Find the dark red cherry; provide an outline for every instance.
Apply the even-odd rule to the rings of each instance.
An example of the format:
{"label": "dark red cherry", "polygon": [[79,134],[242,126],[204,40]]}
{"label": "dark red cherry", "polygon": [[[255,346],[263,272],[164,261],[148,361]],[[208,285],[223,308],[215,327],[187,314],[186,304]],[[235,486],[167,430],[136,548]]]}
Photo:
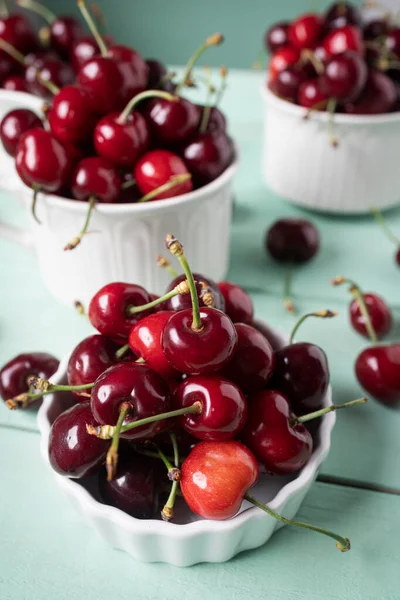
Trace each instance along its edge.
{"label": "dark red cherry", "polygon": [[347,25],[344,27],[335,29],[328,34],[324,40],[323,45],[328,56],[331,56],[344,53],[344,52],[351,51],[361,56],[364,54],[364,46],[362,36],[362,32],[358,27],[351,25]]}
{"label": "dark red cherry", "polygon": [[118,199],[121,189],[121,181],[118,172],[108,160],[100,157],[88,157],[81,160],[76,167],[71,180],[70,185],[73,196],[76,200],[84,201],[88,200],[91,196],[95,196],[96,201],[104,203],[115,203]]}
{"label": "dark red cherry", "polygon": [[225,303],[225,311],[234,323],[238,322],[243,323],[251,323],[253,319],[254,309],[252,300],[245,290],[238,285],[234,283],[226,281],[222,281],[217,284],[219,289],[223,296]]}
{"label": "dark red cherry", "polygon": [[118,45],[109,46],[107,56],[118,62],[119,69],[122,76],[122,86],[119,92],[121,106],[116,108],[121,108],[127,104],[130,99],[146,89],[148,83],[149,69],[145,61],[138,52],[128,46]]}
{"label": "dark red cherry", "polygon": [[20,66],[8,55],[0,49],[0,82],[4,88],[4,81],[12,77],[13,72]]}
{"label": "dark red cherry", "polygon": [[188,309],[177,312],[171,316],[164,329],[162,342],[165,355],[173,367],[180,372],[186,374],[206,374],[213,373],[223,368],[232,357],[237,346],[237,333],[230,318],[221,311],[208,307],[199,309],[202,326],[201,330],[192,330],[193,311]]}
{"label": "dark red cherry", "polygon": [[163,78],[167,75],[167,70],[164,64],[157,60],[153,59],[147,59],[146,63],[148,67],[148,89],[159,89],[161,85]]}
{"label": "dark red cherry", "polygon": [[140,306],[149,303],[151,299],[147,291],[142,287],[138,285],[120,282],[115,282],[106,285],[97,292],[92,299],[89,306],[88,313],[89,319],[92,325],[102,334],[112,338],[125,341],[128,337],[132,326],[139,320],[150,314],[153,311],[145,311],[130,315],[128,311],[129,306]]}
{"label": "dark red cherry", "polygon": [[250,323],[253,328],[257,329],[271,345],[274,351],[280,350],[285,345],[282,341],[282,338],[275,331],[275,330],[270,327],[265,323],[256,319],[255,319]]}
{"label": "dark red cherry", "polygon": [[54,19],[50,26],[50,47],[54,50],[65,60],[69,60],[71,50],[75,42],[77,42],[82,36],[83,31],[80,22],[71,16],[61,16]]}
{"label": "dark red cherry", "polygon": [[[385,300],[377,294],[369,293],[364,293],[363,295],[373,328],[378,338],[382,338],[391,330],[392,324],[392,316],[391,311]],[[365,325],[365,320],[360,310],[358,300],[353,300],[350,305],[349,310],[351,324],[356,331],[365,337],[369,339],[369,335]]]}
{"label": "dark red cherry", "polygon": [[[4,80],[3,79],[0,72],[0,80],[3,80],[2,87],[4,89],[11,91],[27,92],[29,91],[27,83],[24,77],[20,75],[11,75]],[[3,60],[1,59],[0,63]],[[0,69],[1,72],[1,66]]]}
{"label": "dark red cherry", "polygon": [[66,86],[57,93],[52,102],[50,110],[47,113],[47,117],[51,130],[55,137],[63,143],[74,145],[78,145],[87,142],[91,138],[97,117],[91,109],[87,94],[81,89],[75,86]]}
{"label": "dark red cherry", "polygon": [[[205,131],[208,133],[225,133],[227,128],[227,124],[226,119],[222,111],[216,106],[212,106],[209,115],[207,126]],[[201,112],[206,108],[202,105],[198,105]]]}
{"label": "dark red cherry", "polygon": [[305,72],[295,66],[292,66],[280,71],[276,76],[269,84],[269,88],[275,95],[292,102],[296,102],[298,95],[300,86],[306,81],[307,77]]}
{"label": "dark red cherry", "polygon": [[162,336],[165,326],[173,312],[164,310],[147,316],[134,325],[129,335],[129,345],[133,352],[144,359],[147,365],[167,380],[178,378],[180,375],[169,363],[164,354],[162,346]]}
{"label": "dark red cherry", "polygon": [[35,128],[28,131],[21,137],[18,143],[16,157],[16,169],[23,182],[30,187],[34,188],[37,187],[48,192],[56,192],[62,189],[67,183],[71,169],[71,158],[69,153],[51,133],[42,129]]}
{"label": "dark red cherry", "polygon": [[90,408],[89,402],[83,402],[72,407],[58,416],[52,425],[49,436],[49,460],[52,467],[58,474],[73,478],[80,478],[91,475],[97,472],[105,461],[106,455],[110,444],[110,440],[102,440],[88,433],[86,426],[90,425],[94,427],[98,426],[98,422],[94,418]]}
{"label": "dark red cherry", "polygon": [[304,425],[300,423],[294,423],[295,416],[287,398],[277,390],[262,390],[249,398],[248,405],[249,409],[247,422],[241,436],[241,440],[254,454],[259,461],[264,465],[268,472],[281,475],[287,475],[298,471],[303,468],[310,458],[313,447],[313,443],[311,435]]}
{"label": "dark red cherry", "polygon": [[[214,302],[214,307],[219,310],[225,311],[225,301],[222,293],[217,284],[213,280],[198,273],[193,273],[193,277],[196,282],[196,287],[198,295],[200,308],[206,306],[202,300],[205,290],[200,284],[202,282],[206,283],[207,288],[212,294]],[[178,294],[164,303],[165,310],[178,311],[191,308],[192,304],[190,294]],[[182,274],[171,281],[166,290],[167,293],[175,288],[180,283],[186,279],[186,275]]]}
{"label": "dark red cherry", "polygon": [[349,2],[340,1],[332,5],[327,11],[324,16],[324,26],[330,29],[342,28],[348,25],[362,26],[362,15],[359,7]]}
{"label": "dark red cherry", "polygon": [[322,92],[320,85],[320,81],[317,79],[313,79],[303,82],[299,87],[297,100],[299,105],[304,107],[308,109],[313,108],[323,110],[329,100],[328,96]]}
{"label": "dark red cherry", "polygon": [[[111,367],[100,376],[92,389],[90,404],[92,412],[99,423],[113,425],[117,423],[120,412],[121,404],[126,402],[131,406],[127,414],[123,424],[126,425],[145,418],[154,416],[168,411],[170,407],[170,397],[168,385],[157,373],[144,364],[132,363],[122,363]],[[145,441],[158,433],[165,427],[165,421],[161,420],[135,428],[121,434],[121,438],[138,441]]]}
{"label": "dark red cherry", "polygon": [[77,84],[87,93],[92,110],[97,114],[104,115],[122,109],[124,105],[121,95],[121,91],[124,87],[123,75],[121,71],[119,62],[108,57],[96,56],[84,63],[77,73]]}
{"label": "dark red cherry", "polygon": [[395,258],[396,263],[400,266],[400,248],[399,248],[396,253]]}
{"label": "dark red cherry", "polygon": [[191,138],[189,142],[184,145],[181,150],[181,154],[193,178],[196,187],[200,187],[212,181],[221,175],[232,162],[234,151],[232,140],[223,132],[203,133]]}
{"label": "dark red cherry", "polygon": [[398,92],[395,84],[386,74],[376,70],[369,70],[367,81],[360,97],[352,103],[348,103],[344,105],[344,112],[348,114],[360,114],[364,115],[375,114],[380,114],[390,112],[394,107],[398,99]]}
{"label": "dark red cherry", "polygon": [[[70,60],[76,73],[88,61],[100,53],[98,45],[93,36],[85,36],[74,42],[70,50]],[[113,44],[114,42],[110,36],[104,36],[104,41],[108,44]]]}
{"label": "dark red cherry", "polygon": [[132,167],[138,159],[148,148],[150,144],[150,133],[148,125],[144,117],[139,112],[135,111],[129,114],[126,118],[122,119],[121,113],[113,113],[105,116],[98,122],[94,131],[94,143],[96,151],[99,155],[121,168]]}
{"label": "dark red cherry", "polygon": [[[143,195],[145,195],[170,181],[173,176],[180,175],[187,175],[189,172],[183,160],[177,155],[166,150],[152,150],[143,155],[136,164],[134,168],[134,177],[139,188]],[[158,200],[175,197],[192,191],[193,187],[191,179],[187,180],[172,187],[168,190],[160,193],[152,200]]]}
{"label": "dark red cherry", "polygon": [[115,477],[111,481],[107,481],[106,470],[99,472],[99,492],[102,499],[106,504],[113,506],[136,518],[143,519],[150,519],[154,517],[158,506],[158,484],[156,476],[158,463],[152,459],[134,452],[128,443],[121,443],[119,449],[118,464]]}
{"label": "dark red cherry", "polygon": [[0,369],[0,395],[5,401],[28,391],[29,387],[27,380],[32,376],[37,376],[48,380],[57,370],[60,362],[50,354],[37,352],[21,354],[13,358]]}
{"label": "dark red cherry", "polygon": [[296,48],[302,49],[307,48],[309,49],[314,47],[320,36],[322,29],[322,18],[318,15],[313,13],[309,13],[300,16],[290,24],[288,33],[289,43]]}
{"label": "dark red cherry", "polygon": [[363,30],[363,34],[364,40],[371,41],[375,40],[377,38],[382,37],[387,35],[388,31],[388,22],[383,19],[375,19],[370,21],[364,25]]}
{"label": "dark red cherry", "polygon": [[174,144],[183,142],[187,140],[196,133],[200,120],[200,112],[199,107],[188,100],[181,98],[177,101],[173,102],[162,98],[157,98],[150,101],[145,109],[145,115],[154,137],[158,143],[167,144]]}
{"label": "dark red cherry", "polygon": [[269,76],[269,82],[273,81],[277,76],[280,72],[296,64],[300,59],[300,51],[297,49],[290,46],[284,46],[275,52],[272,56],[270,60],[268,68]]}
{"label": "dark red cherry", "polygon": [[396,405],[400,400],[400,344],[394,342],[393,344],[372,346],[363,350],[357,358],[355,365],[355,372],[360,385],[372,396],[377,400],[385,404],[392,406]]}
{"label": "dark red cherry", "polygon": [[385,39],[385,45],[388,50],[398,59],[400,59],[400,27],[395,27],[390,29]]}
{"label": "dark red cherry", "polygon": [[275,364],[275,358],[273,348],[263,335],[256,329],[249,325],[242,323],[236,323],[235,326],[238,338],[238,343],[235,351],[229,363],[223,368],[221,373],[228,379],[236,383],[245,394],[250,394],[258,391],[264,388],[272,375]]}
{"label": "dark red cherry", "polygon": [[0,18],[0,38],[16,49],[21,53],[25,55],[32,51],[35,51],[39,46],[39,42],[38,38],[27,19],[21,15],[13,14],[7,17]]}
{"label": "dark red cherry", "polygon": [[5,150],[10,156],[15,157],[19,140],[22,135],[29,130],[35,128],[43,128],[43,123],[36,113],[28,109],[14,109],[6,114],[3,118],[0,124],[0,138]]}
{"label": "dark red cherry", "polygon": [[279,220],[274,223],[267,232],[265,243],[267,250],[275,260],[282,262],[303,263],[308,261],[315,256],[319,249],[319,233],[315,226],[309,221],[305,219],[287,217]]}
{"label": "dark red cherry", "polygon": [[289,29],[290,23],[285,21],[284,21],[273,24],[266,32],[264,38],[264,44],[267,51],[271,54],[284,47],[289,45]]}
{"label": "dark red cherry", "polygon": [[188,377],[175,391],[174,398],[179,407],[189,407],[195,402],[200,402],[202,406],[202,412],[198,414],[190,414],[180,417],[180,421],[183,428],[197,439],[213,441],[223,441],[235,437],[244,427],[247,417],[247,404],[242,392],[237,385],[219,375],[210,376],[202,375]]}
{"label": "dark red cherry", "polygon": [[342,54],[334,55],[327,62],[324,74],[320,77],[320,86],[323,93],[342,102],[350,102],[356,100],[361,93],[367,80],[368,73],[366,64],[362,58],[353,52],[348,51]]}
{"label": "dark red cherry", "polygon": [[59,88],[71,85],[75,79],[75,75],[71,66],[56,58],[38,58],[26,68],[25,77],[30,92],[43,98],[49,101],[53,96],[49,89],[38,80],[38,73],[44,81],[50,82]]}

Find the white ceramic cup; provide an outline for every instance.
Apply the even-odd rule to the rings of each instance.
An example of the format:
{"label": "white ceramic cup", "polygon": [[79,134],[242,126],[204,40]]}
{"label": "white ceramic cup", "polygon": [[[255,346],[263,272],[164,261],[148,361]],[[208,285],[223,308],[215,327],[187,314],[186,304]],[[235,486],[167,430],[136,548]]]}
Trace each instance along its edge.
{"label": "white ceramic cup", "polygon": [[313,111],[307,120],[303,118],[307,111],[303,108],[276,97],[263,82],[261,92],[264,103],[264,146],[262,162],[262,172],[268,187],[279,196],[307,208],[331,213],[356,214],[368,213],[370,205],[385,210],[400,203],[400,178],[398,165],[400,154],[400,112],[370,116],[338,114],[334,116],[334,128],[339,146],[335,148],[330,144],[327,125],[329,116],[326,112]]}

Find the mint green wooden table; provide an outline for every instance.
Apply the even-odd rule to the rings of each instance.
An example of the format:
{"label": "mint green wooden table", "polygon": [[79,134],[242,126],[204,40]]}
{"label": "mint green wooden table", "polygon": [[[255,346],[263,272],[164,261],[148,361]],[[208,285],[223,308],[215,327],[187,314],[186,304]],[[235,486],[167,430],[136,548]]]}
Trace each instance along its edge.
{"label": "mint green wooden table", "polygon": [[[83,524],[63,498],[39,454],[39,437],[33,412],[12,413],[0,405],[0,600],[102,600],[107,598],[163,600],[204,598],[214,600],[336,600],[400,600],[399,560],[400,514],[400,412],[391,411],[372,401],[365,406],[339,414],[331,452],[322,470],[321,481],[314,485],[297,516],[335,530],[351,538],[353,551],[342,555],[324,538],[285,527],[265,547],[241,555],[224,565],[200,565],[186,569],[136,563],[130,557],[105,545],[88,526]],[[365,290],[379,291],[391,303],[398,325],[392,337],[400,337],[400,273],[392,261],[393,250],[371,218],[343,219],[307,213],[271,195],[264,187],[260,174],[261,127],[260,76],[242,71],[233,72],[223,105],[231,120],[231,130],[241,149],[241,166],[236,182],[237,208],[231,234],[232,262],[229,277],[250,289],[258,317],[287,332],[293,325],[293,317],[285,313],[281,305],[282,273],[263,253],[263,234],[268,225],[281,215],[304,215],[314,220],[322,235],[322,251],[313,263],[298,271],[294,279],[295,301],[299,312],[327,308],[340,312],[335,321],[308,321],[302,330],[301,337],[325,347],[330,361],[335,403],[340,403],[363,394],[353,375],[353,362],[364,342],[349,329],[347,319],[348,298],[344,289],[331,289],[329,279],[339,273],[357,279]],[[44,288],[33,256],[8,242],[0,241],[0,365],[22,350],[47,350],[60,357],[91,331],[87,321],[54,301]],[[25,219],[10,195],[0,193],[0,215],[22,226]],[[387,213],[392,226],[400,233],[400,209]]]}

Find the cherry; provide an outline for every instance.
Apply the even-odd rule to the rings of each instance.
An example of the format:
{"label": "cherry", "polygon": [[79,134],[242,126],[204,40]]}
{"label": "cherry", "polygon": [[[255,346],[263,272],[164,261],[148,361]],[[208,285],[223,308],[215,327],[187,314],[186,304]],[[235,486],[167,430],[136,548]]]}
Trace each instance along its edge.
{"label": "cherry", "polygon": [[384,19],[375,19],[366,23],[363,29],[363,34],[364,40],[371,41],[375,40],[377,38],[382,37],[387,35],[388,31],[388,22]]}
{"label": "cherry", "polygon": [[356,359],[355,367],[355,371],[358,381],[365,390],[377,400],[390,406],[397,404],[400,400],[400,343],[391,344],[369,347],[363,350]]}
{"label": "cherry", "polygon": [[309,13],[300,16],[292,22],[289,26],[288,36],[290,44],[295,47],[301,49],[308,48],[312,48],[319,39],[322,29],[322,21],[319,15],[313,13]]}
{"label": "cherry", "polygon": [[52,425],[49,436],[49,460],[52,467],[58,474],[74,478],[80,478],[95,474],[104,462],[110,443],[91,435],[87,431],[87,425],[97,426],[97,422],[93,416],[88,402],[83,402],[72,407],[58,416]]}
{"label": "cherry", "polygon": [[[2,88],[7,90],[14,91],[27,92],[29,91],[27,83],[24,77],[17,75],[12,75],[3,80]],[[0,80],[3,79],[0,72]],[[0,62],[2,62],[2,58]],[[1,71],[1,66],[0,69]]]}
{"label": "cherry", "polygon": [[[126,403],[130,406],[123,422],[124,427],[137,421],[163,413],[167,411],[170,403],[169,388],[162,378],[154,371],[144,364],[130,363],[121,363],[111,367],[98,377],[92,389],[90,404],[93,415],[99,423],[107,425],[115,425],[118,420],[122,404]],[[165,425],[165,420],[159,420],[121,433],[121,437],[129,440],[142,441],[149,439],[161,431]]]}
{"label": "cherry", "polygon": [[121,90],[124,86],[123,76],[118,61],[102,56],[98,56],[86,61],[77,73],[77,84],[87,93],[92,110],[100,115],[111,113],[122,108],[124,103],[121,98]]}
{"label": "cherry", "polygon": [[188,168],[193,177],[196,187],[200,187],[212,181],[221,175],[231,163],[234,155],[234,150],[232,140],[223,132],[213,132],[209,133],[202,133],[195,137],[182,147],[181,153]]}
{"label": "cherry", "polygon": [[[392,329],[392,315],[389,307],[384,299],[377,294],[369,293],[365,293],[363,296],[372,325],[373,328],[377,337],[380,338],[384,337]],[[365,318],[360,309],[359,303],[355,298],[351,303],[349,309],[351,324],[356,331],[365,337],[370,338],[366,327]]]}
{"label": "cherry", "polygon": [[52,84],[58,88],[62,88],[68,86],[74,82],[75,76],[74,72],[71,66],[57,58],[39,57],[31,64],[27,66],[25,73],[25,78],[30,92],[48,100],[52,98],[53,95],[46,84],[38,80],[38,75],[40,75],[41,80]]}
{"label": "cherry", "polygon": [[344,108],[344,112],[348,114],[378,114],[390,112],[394,107],[398,98],[398,93],[395,83],[385,74],[376,70],[370,70],[368,74],[367,81],[360,97],[353,102],[345,104]]}
{"label": "cherry", "polygon": [[319,249],[319,233],[315,226],[309,221],[305,219],[290,217],[280,219],[273,224],[267,232],[266,241],[266,247],[268,251],[274,259],[280,262],[285,262],[302,263],[307,262],[315,256]]}
{"label": "cherry", "polygon": [[299,50],[290,46],[287,47],[285,46],[276,51],[272,56],[270,60],[268,69],[269,73],[269,80],[270,82],[274,80],[280,72],[286,69],[291,66],[295,65],[300,59],[300,54]]}
{"label": "cherry", "polygon": [[193,188],[187,167],[179,156],[166,150],[153,150],[144,154],[135,165],[134,170],[134,177],[141,192],[146,195],[153,192],[162,186],[171,184],[174,178],[178,177],[182,178],[182,182],[177,183],[164,191],[156,194],[152,199],[160,200],[177,196],[190,192]]}
{"label": "cherry", "polygon": [[[218,132],[222,133],[226,132],[227,124],[226,119],[222,111],[215,105],[210,107],[209,117],[206,129],[206,133],[214,133]],[[200,110],[203,111],[205,107],[201,105],[199,105]]]}
{"label": "cherry", "polygon": [[264,43],[266,50],[272,54],[284,47],[289,45],[289,29],[290,23],[285,21],[276,23],[269,28],[265,34],[264,39]]}
{"label": "cherry", "polygon": [[344,53],[348,51],[352,51],[357,54],[363,56],[364,52],[364,47],[361,30],[357,27],[352,25],[347,25],[343,27],[335,29],[328,34],[324,40],[323,45],[328,56],[331,56]]}
{"label": "cherry", "polygon": [[[193,277],[196,282],[196,287],[199,305],[202,308],[208,305],[203,301],[206,287],[205,289],[200,283],[205,283],[213,298],[213,307],[219,310],[225,311],[225,301],[222,293],[217,284],[213,280],[198,273],[193,273]],[[178,311],[192,307],[190,295],[186,294],[180,294],[171,298],[164,303],[164,309],[172,311]],[[174,278],[168,286],[166,291],[167,293],[174,289],[178,284],[186,279],[186,275],[183,274]]]}
{"label": "cherry", "polygon": [[335,55],[330,58],[326,65],[325,71],[320,80],[320,86],[323,93],[342,102],[350,102],[354,100],[359,96],[363,89],[367,80],[367,68],[365,62],[360,56],[353,52],[348,51],[341,54]]}
{"label": "cherry", "polygon": [[17,67],[18,63],[16,64],[14,60],[10,56],[6,54],[0,49],[0,81],[4,88],[4,80],[12,77],[12,74],[16,67]]}
{"label": "cherry", "polygon": [[[81,67],[88,61],[94,57],[99,54],[100,49],[94,37],[92,36],[86,36],[88,37],[83,37],[73,43],[69,54],[72,65],[75,72],[78,72]],[[109,44],[114,43],[112,39],[108,36],[104,36],[104,41]]]}
{"label": "cherry", "polygon": [[282,342],[281,337],[275,333],[275,330],[271,328],[265,323],[256,319],[252,321],[251,326],[255,329],[260,332],[269,343],[274,351],[280,350],[284,345]]}
{"label": "cherry", "polygon": [[0,124],[0,138],[5,150],[10,156],[15,157],[19,140],[24,133],[33,128],[43,128],[43,123],[36,113],[27,109],[14,109],[6,114],[3,118]]}
{"label": "cherry", "polygon": [[59,361],[51,355],[46,353],[34,352],[36,353],[26,353],[16,356],[3,366],[0,371],[0,396],[6,401],[28,391],[29,387],[28,380],[30,376],[37,376],[48,380],[57,370],[59,365]]}
{"label": "cherry", "polygon": [[96,121],[96,116],[92,110],[86,92],[75,86],[67,86],[57,92],[52,102],[51,107],[47,113],[47,117],[51,130],[55,137],[63,143],[74,145],[78,145],[88,141],[91,137]]}
{"label": "cherry", "polygon": [[400,59],[400,27],[395,27],[390,29],[386,36],[385,41],[385,47],[398,59]]}
{"label": "cherry", "polygon": [[71,190],[74,198],[81,201],[86,201],[93,195],[99,203],[115,203],[119,196],[121,189],[121,183],[119,175],[117,171],[109,161],[100,157],[88,157],[81,160],[76,167],[71,180]]}
{"label": "cherry", "polygon": [[149,89],[156,89],[162,87],[162,81],[167,74],[167,70],[164,64],[157,60],[153,59],[147,59],[146,62],[148,69],[148,85],[147,83]]}
{"label": "cherry", "polygon": [[238,322],[251,324],[254,316],[254,309],[252,300],[245,290],[238,285],[234,283],[226,281],[222,281],[217,284],[219,289],[223,296],[225,304],[225,311],[234,323]]}
{"label": "cherry", "polygon": [[183,428],[197,439],[204,440],[222,441],[235,437],[244,427],[247,417],[247,404],[242,392],[234,383],[220,376],[197,375],[187,378],[176,390],[174,396],[176,402],[181,408],[191,406],[195,402],[200,402],[202,409],[200,414],[191,414],[180,416],[180,422]]}
{"label": "cherry", "polygon": [[329,100],[328,96],[322,92],[320,85],[320,81],[317,79],[313,79],[304,81],[299,87],[297,100],[299,105],[309,109],[321,109],[321,110],[325,109]]}
{"label": "cherry", "polygon": [[36,50],[39,45],[39,41],[35,33],[26,19],[20,15],[14,14],[6,17],[0,18],[0,38],[15,48],[24,55]]}
{"label": "cherry", "polygon": [[122,106],[129,102],[132,98],[145,90],[148,83],[149,68],[144,59],[134,49],[121,45],[112,45],[107,52],[108,57],[118,62],[119,68],[122,75],[123,87],[119,90],[120,96],[120,101]]}
{"label": "cherry", "polygon": [[195,134],[200,122],[200,111],[197,105],[183,98],[179,98],[179,102],[172,102],[169,100],[158,98],[149,102],[145,110],[145,115],[150,127],[152,134],[158,143],[167,144],[183,142]]}
{"label": "cherry", "polygon": [[243,323],[236,323],[235,326],[238,338],[238,343],[236,349],[230,362],[223,368],[222,373],[226,378],[236,383],[245,394],[250,394],[258,391],[264,388],[272,375],[275,364],[275,356],[271,345],[259,331],[251,326]]}
{"label": "cherry", "polygon": [[289,101],[296,103],[300,86],[306,81],[306,75],[303,70],[300,69],[295,66],[292,66],[280,71],[273,80],[270,81],[269,86],[270,90],[276,95]]}
{"label": "cherry", "polygon": [[99,492],[102,499],[105,503],[115,507],[136,518],[145,519],[150,519],[154,517],[157,509],[159,495],[156,478],[157,468],[156,462],[150,458],[135,453],[128,444],[122,444],[116,474],[112,480],[108,481],[104,471],[99,473]]}
{"label": "cherry", "polygon": [[332,5],[325,14],[324,21],[325,26],[331,29],[342,28],[347,25],[352,25],[361,26],[362,22],[362,15],[359,7],[349,2],[340,1]]}
{"label": "cherry", "polygon": [[105,285],[95,294],[90,303],[88,311],[88,316],[91,323],[100,333],[114,339],[125,340],[128,338],[131,328],[136,322],[150,313],[150,311],[146,311],[134,314],[129,314],[129,306],[139,306],[149,303],[151,299],[148,293],[143,287],[133,284],[118,282]]}

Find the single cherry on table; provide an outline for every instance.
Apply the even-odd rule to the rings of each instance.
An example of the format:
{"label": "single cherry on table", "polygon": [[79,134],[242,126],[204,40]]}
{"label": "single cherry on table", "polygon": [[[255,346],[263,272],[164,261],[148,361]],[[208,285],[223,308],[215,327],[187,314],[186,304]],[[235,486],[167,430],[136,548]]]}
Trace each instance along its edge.
{"label": "single cherry on table", "polygon": [[12,359],[1,368],[0,373],[0,395],[4,401],[6,401],[22,394],[28,392],[30,386],[28,382],[29,378],[33,376],[37,376],[47,380],[57,371],[59,364],[59,360],[49,354],[40,352],[32,352],[18,355]]}
{"label": "single cherry on table", "polygon": [[398,406],[400,401],[400,343],[392,343],[390,344],[374,345],[363,350],[356,359],[355,368],[355,374],[361,386],[372,396],[378,401],[388,406]]}

